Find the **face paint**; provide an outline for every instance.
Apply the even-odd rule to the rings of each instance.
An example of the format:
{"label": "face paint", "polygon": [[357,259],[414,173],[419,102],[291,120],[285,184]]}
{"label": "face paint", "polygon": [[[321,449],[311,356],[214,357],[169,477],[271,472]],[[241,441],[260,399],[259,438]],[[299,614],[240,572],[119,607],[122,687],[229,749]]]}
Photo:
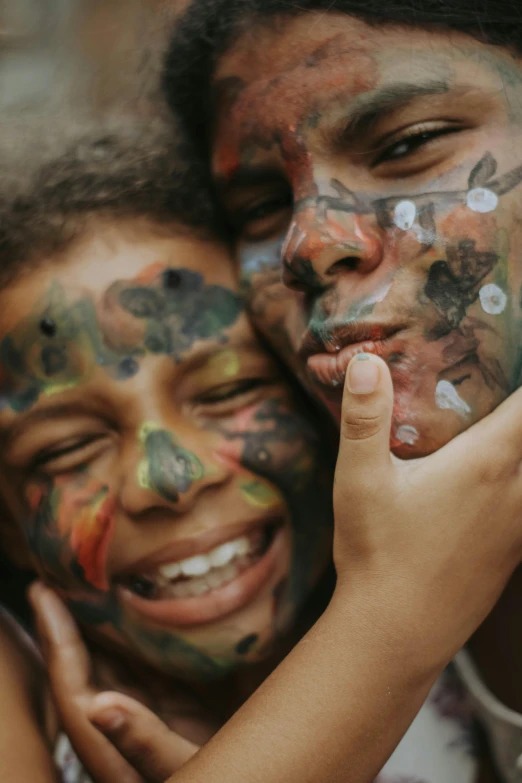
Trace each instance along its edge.
{"label": "face paint", "polygon": [[504,311],[507,303],[507,296],[498,286],[492,283],[482,287],[479,292],[480,300],[483,310],[490,315],[499,315]]}
{"label": "face paint", "polygon": [[172,434],[152,424],[146,424],[142,428],[139,436],[146,453],[146,459],[138,465],[138,482],[140,486],[158,493],[161,497],[170,502],[178,502],[180,494],[188,492],[194,482],[202,478],[204,474],[203,465],[196,455],[181,447]]}
{"label": "face paint", "polygon": [[437,405],[441,410],[453,410],[464,417],[472,412],[468,404],[462,399],[453,385],[448,381],[441,380],[437,385],[435,400]]}
{"label": "face paint", "polygon": [[[352,355],[362,350],[379,354],[388,362],[394,379],[395,401],[392,447],[403,458],[429,453],[488,412],[521,382],[521,313],[518,299],[522,284],[522,206],[521,123],[522,69],[509,55],[463,38],[455,43],[432,31],[377,29],[343,14],[328,13],[310,30],[306,14],[287,20],[276,30],[260,23],[254,41],[240,36],[218,64],[214,82],[218,93],[231,77],[237,77],[234,95],[218,106],[212,161],[224,203],[238,227],[238,254],[249,282],[247,290],[255,322],[308,387],[338,420],[340,416],[344,373]],[[277,281],[275,249],[282,241],[279,268],[288,290],[285,298]],[[270,247],[270,266],[256,265],[256,246],[262,258]],[[237,162],[231,172],[221,165],[223,153]],[[430,51],[429,76],[426,70],[426,51]],[[267,60],[265,51],[278,52]]]}
{"label": "face paint", "polygon": [[333,471],[332,450],[327,442],[322,442],[307,420],[299,403],[285,399],[275,399],[247,409],[232,425],[219,427],[226,440],[219,451],[229,459],[233,458],[251,473],[261,478],[240,482],[239,486],[246,503],[253,508],[276,510],[283,498],[291,512],[292,528],[292,562],[288,577],[278,594],[275,618],[276,627],[282,632],[301,606],[317,571],[318,552],[322,550],[330,534],[329,523],[323,524],[331,515],[329,483],[324,481],[323,468],[328,465],[328,471]]}
{"label": "face paint", "polygon": [[220,376],[226,379],[231,379],[235,377],[239,374],[241,366],[240,358],[237,352],[230,350],[220,351],[209,363],[209,369],[216,372],[218,376]]}
{"label": "face paint", "polygon": [[[9,288],[10,314],[22,313],[33,291],[50,291],[21,323],[4,323],[3,346],[7,360],[2,385],[7,396],[0,420],[6,444],[3,475],[12,477],[18,501],[31,507],[24,528],[41,576],[58,590],[89,635],[168,674],[199,680],[221,677],[239,665],[266,657],[295,619],[331,557],[331,451],[307,421],[308,413],[279,377],[273,361],[260,349],[246,319],[222,257],[210,263],[208,245],[202,258],[189,249],[196,267],[166,275],[164,266],[144,262],[157,254],[147,242],[124,242],[117,262],[118,241],[112,233],[106,258],[84,250],[55,266],[44,266]],[[189,433],[191,450],[179,435],[173,421],[180,422],[179,433]],[[157,255],[170,258],[179,250],[170,246]],[[197,575],[185,562],[199,557]],[[119,280],[119,268],[131,278]],[[240,602],[229,608],[230,595]],[[59,347],[57,354],[42,349]]]}
{"label": "face paint", "polygon": [[34,308],[35,312],[4,337],[0,345],[0,363],[2,370],[2,401],[13,410],[19,412],[30,408],[42,394],[55,394],[74,387],[87,378],[97,364],[111,376],[126,381],[138,374],[140,359],[147,355],[166,355],[177,361],[198,341],[218,336],[226,342],[225,331],[235,323],[243,309],[240,298],[230,290],[218,285],[206,285],[201,274],[185,269],[174,269],[155,264],[135,280],[114,282],[97,303],[88,295],[69,302],[61,283],[54,283],[49,292]]}
{"label": "face paint", "polygon": [[24,527],[30,549],[45,573],[50,572],[54,577],[53,581],[64,589],[69,578],[69,572],[75,573],[80,584],[103,591],[108,589],[106,562],[115,523],[115,500],[108,487],[81,472],[72,481],[62,478],[43,480],[28,487],[28,501],[32,512]]}
{"label": "face paint", "polygon": [[280,502],[280,497],[272,488],[260,481],[254,481],[244,482],[240,487],[241,492],[247,503],[255,508],[269,509],[277,506]]}
{"label": "face paint", "polygon": [[408,425],[400,425],[397,430],[397,439],[402,443],[412,446],[414,446],[417,441],[419,437],[419,434],[415,427]]}

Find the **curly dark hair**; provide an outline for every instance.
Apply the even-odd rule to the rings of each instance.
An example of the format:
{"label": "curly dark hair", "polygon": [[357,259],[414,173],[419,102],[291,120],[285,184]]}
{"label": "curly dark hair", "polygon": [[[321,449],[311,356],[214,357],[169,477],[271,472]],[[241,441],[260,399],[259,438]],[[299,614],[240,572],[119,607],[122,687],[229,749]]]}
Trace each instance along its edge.
{"label": "curly dark hair", "polygon": [[204,171],[191,146],[165,123],[146,122],[92,127],[67,134],[62,128],[49,139],[35,139],[35,128],[19,142],[19,156],[13,155],[13,134],[1,140],[5,149],[0,148],[0,286],[5,284],[43,258],[63,251],[84,231],[87,221],[94,217],[117,218],[145,217],[158,224],[188,227],[206,236],[222,236]]}
{"label": "curly dark hair", "polygon": [[309,12],[336,12],[354,16],[372,25],[392,24],[443,30],[455,30],[469,35],[484,43],[502,46],[522,54],[522,5],[516,0],[442,0],[193,0],[176,26],[166,58],[163,79],[164,90],[170,106],[182,120],[191,137],[197,140],[200,146],[200,153],[205,154],[208,141],[208,129],[212,127],[210,83],[215,66],[219,58],[233,43],[243,30],[250,29],[258,23],[286,16],[294,16]]}

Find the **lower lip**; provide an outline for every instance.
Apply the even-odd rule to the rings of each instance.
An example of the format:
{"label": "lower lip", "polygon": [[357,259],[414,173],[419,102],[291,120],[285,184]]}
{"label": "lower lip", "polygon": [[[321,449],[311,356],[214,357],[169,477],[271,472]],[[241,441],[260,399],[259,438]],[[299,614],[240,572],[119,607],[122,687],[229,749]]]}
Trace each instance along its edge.
{"label": "lower lip", "polygon": [[390,339],[384,339],[350,344],[335,354],[329,353],[316,354],[310,357],[307,362],[308,369],[321,384],[332,387],[339,386],[343,383],[347,368],[352,358],[356,355],[362,353],[371,353],[384,358],[394,352]]}
{"label": "lower lip", "polygon": [[158,625],[177,628],[196,626],[221,620],[228,615],[239,610],[249,603],[271,578],[283,553],[286,537],[285,526],[277,531],[269,548],[263,557],[251,567],[244,571],[233,581],[201,596],[186,598],[163,600],[144,600],[125,588],[120,587],[118,591],[124,603],[132,610]]}

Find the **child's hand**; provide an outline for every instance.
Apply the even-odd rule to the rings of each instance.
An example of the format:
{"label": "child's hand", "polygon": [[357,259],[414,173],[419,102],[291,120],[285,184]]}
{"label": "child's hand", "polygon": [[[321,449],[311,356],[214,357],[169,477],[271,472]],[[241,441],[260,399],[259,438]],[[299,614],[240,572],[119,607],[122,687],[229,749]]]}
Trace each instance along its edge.
{"label": "child's hand", "polygon": [[365,360],[353,359],[348,369],[344,394],[340,447],[334,491],[335,527],[334,556],[339,576],[337,595],[362,580],[373,600],[391,608],[425,647],[428,657],[437,643],[440,654],[449,657],[462,645],[489,612],[522,556],[522,390],[517,391],[489,416],[464,432],[436,453],[420,460],[402,461],[390,455],[389,442],[393,402],[392,380],[386,364],[374,355]]}
{"label": "child's hand", "polygon": [[92,668],[89,653],[71,615],[55,593],[40,583],[31,586],[30,597],[34,610],[53,695],[62,728],[69,738],[82,764],[96,783],[161,783],[180,768],[198,749],[195,745],[171,731],[155,714],[136,700],[117,692],[100,692],[91,683]]}

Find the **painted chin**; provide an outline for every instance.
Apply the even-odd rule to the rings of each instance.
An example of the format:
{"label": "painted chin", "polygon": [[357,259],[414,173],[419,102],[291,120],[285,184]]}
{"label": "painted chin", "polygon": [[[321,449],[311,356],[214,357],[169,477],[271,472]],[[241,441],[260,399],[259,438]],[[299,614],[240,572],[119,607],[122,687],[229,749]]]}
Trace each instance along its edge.
{"label": "painted chin", "polygon": [[199,595],[175,597],[144,598],[122,585],[118,586],[117,593],[122,605],[133,615],[139,617],[147,623],[174,631],[196,627],[212,623],[217,623],[246,608],[266,589],[272,590],[288,573],[291,554],[291,532],[288,524],[282,524],[270,532],[265,545],[260,552],[259,556],[232,566],[229,572],[229,580],[217,587],[212,587]]}
{"label": "painted chin", "polygon": [[484,381],[472,360],[465,357],[454,366],[448,368],[441,355],[440,346],[435,350],[435,343],[426,344],[415,339],[398,339],[374,341],[347,346],[335,355],[326,354],[309,357],[307,369],[311,387],[327,407],[335,420],[340,422],[345,374],[349,362],[357,353],[364,352],[380,355],[389,364],[394,386],[394,406],[390,444],[391,449],[399,458],[410,459],[425,456],[437,450],[492,410],[496,403],[490,390],[485,387]]}

